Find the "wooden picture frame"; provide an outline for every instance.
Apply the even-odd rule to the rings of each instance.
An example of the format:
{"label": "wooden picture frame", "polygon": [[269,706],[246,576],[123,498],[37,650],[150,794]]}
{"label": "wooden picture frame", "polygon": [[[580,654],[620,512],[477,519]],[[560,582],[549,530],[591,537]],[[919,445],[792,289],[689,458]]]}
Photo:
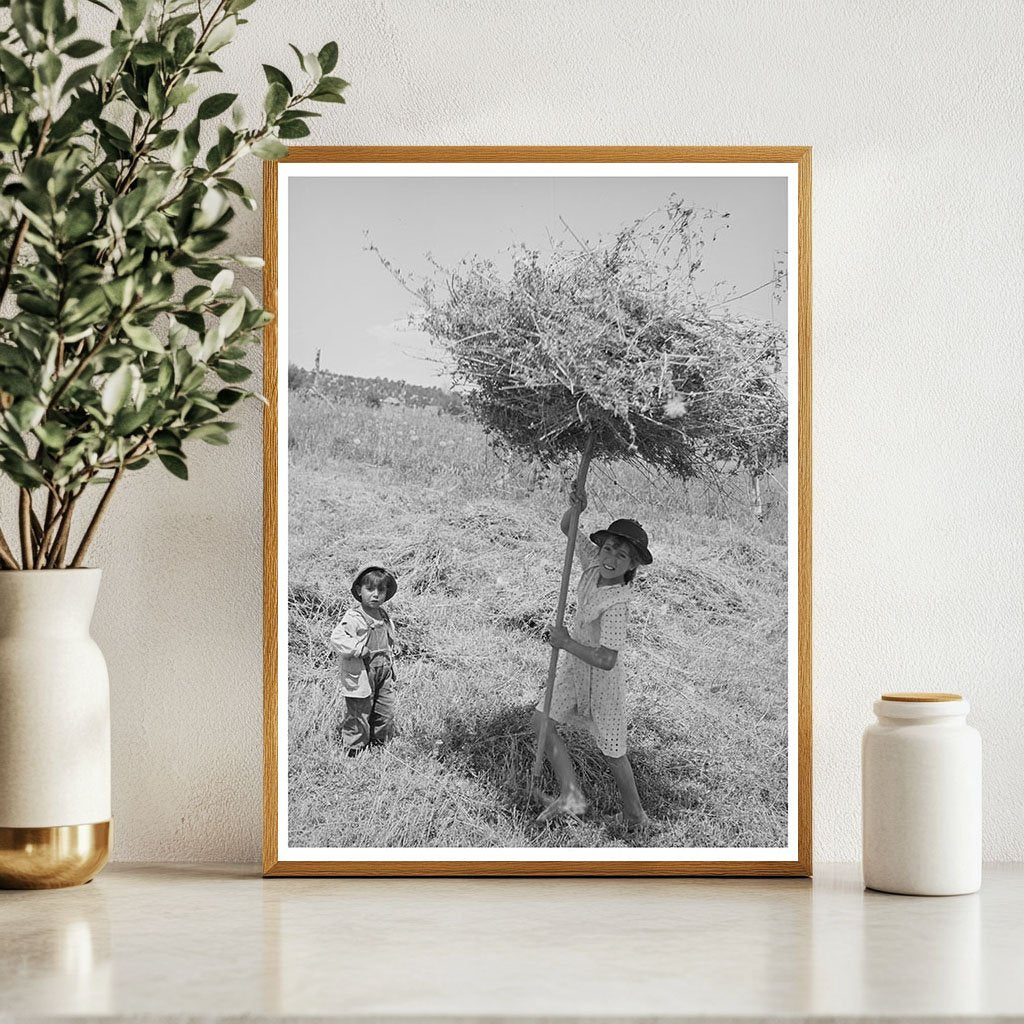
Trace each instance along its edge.
{"label": "wooden picture frame", "polygon": [[[267,401],[264,423],[264,807],[263,870],[265,877],[455,875],[531,876],[810,876],[811,870],[811,149],[804,147],[293,147],[283,160],[264,165],[264,304],[276,317],[265,331],[264,390]],[[288,791],[287,681],[287,568],[279,556],[290,529],[280,488],[289,448],[288,401],[289,317],[296,315],[286,273],[288,247],[303,243],[294,233],[303,230],[290,207],[307,181],[338,180],[339,204],[358,204],[368,178],[378,198],[399,185],[416,196],[417,182],[455,178],[515,182],[520,174],[556,182],[565,176],[599,189],[601,181],[656,182],[683,194],[688,183],[720,181],[726,191],[748,181],[779,179],[787,233],[778,281],[785,281],[786,382],[789,419],[786,484],[776,481],[786,491],[784,576],[785,584],[784,640],[774,636],[774,651],[785,650],[785,667],[772,676],[776,705],[785,687],[785,721],[776,724],[787,740],[771,785],[786,796],[784,823],[772,825],[785,841],[762,847],[643,845],[647,840],[616,831],[603,814],[579,827],[610,837],[606,847],[545,846],[551,836],[540,832],[540,845],[527,848],[485,845],[414,847],[360,844],[347,846],[292,844],[289,838],[289,804],[301,802]],[[307,763],[292,755],[294,772],[335,772],[311,798],[323,817],[361,783],[324,739]],[[337,595],[317,591],[310,600],[347,600],[348,576],[338,563]],[[390,205],[397,219],[430,204],[406,196]],[[368,255],[383,273],[396,270],[384,245]],[[345,281],[339,278],[337,294],[324,297],[338,313],[346,307]],[[736,279],[726,305],[740,300],[745,286],[762,282]],[[517,220],[513,203],[495,220],[512,228]],[[322,693],[327,685],[322,652],[314,651]],[[405,407],[376,409],[359,416],[404,414]],[[680,820],[702,812],[699,804],[680,811]],[[325,205],[321,230],[331,236],[331,222]],[[551,534],[552,562],[558,557],[558,533]],[[370,758],[354,760],[369,772],[377,770]],[[746,769],[748,785],[757,785],[757,769]],[[438,773],[450,769],[442,754],[436,762]],[[544,501],[550,504],[557,494],[553,484]],[[361,340],[350,338],[341,345],[360,346]],[[528,720],[529,704],[522,704],[523,722]],[[523,636],[515,643],[541,643]],[[471,772],[457,782],[471,785]],[[396,757],[385,747],[379,757]]]}

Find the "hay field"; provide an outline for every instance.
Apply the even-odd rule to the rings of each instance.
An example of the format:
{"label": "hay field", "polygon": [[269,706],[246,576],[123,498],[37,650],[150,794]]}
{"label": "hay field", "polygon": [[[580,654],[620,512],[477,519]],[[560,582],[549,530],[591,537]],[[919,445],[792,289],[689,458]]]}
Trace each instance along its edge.
{"label": "hay field", "polygon": [[[538,480],[528,465],[505,463],[489,449],[479,425],[426,409],[368,407],[292,390],[289,417],[289,836],[292,847],[610,847],[773,847],[785,844],[787,821],[786,585],[785,494],[772,484],[764,523],[752,517],[738,478],[732,494],[709,491],[703,484],[657,483],[626,467],[594,467],[583,527],[592,531],[618,515],[635,516],[647,527],[656,564],[637,577],[627,654],[630,753],[642,801],[656,824],[642,839],[626,835],[610,819],[619,806],[610,773],[589,737],[576,733],[569,743],[592,808],[583,821],[536,827],[527,789],[534,748],[527,719],[546,676],[549,650],[540,633],[553,616],[564,546],[557,523],[565,506],[565,482],[557,474]],[[401,588],[389,607],[399,632],[397,740],[356,759],[341,758],[337,731],[343,708],[327,637],[351,599],[348,585],[360,565],[373,561],[395,568]],[[553,792],[553,778],[546,766],[542,786]]]}

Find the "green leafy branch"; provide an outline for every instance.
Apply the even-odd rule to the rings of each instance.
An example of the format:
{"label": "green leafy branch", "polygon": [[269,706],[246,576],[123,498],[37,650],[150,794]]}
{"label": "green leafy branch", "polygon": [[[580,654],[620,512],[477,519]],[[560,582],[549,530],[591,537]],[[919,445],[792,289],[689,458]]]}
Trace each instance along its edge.
{"label": "green leafy branch", "polygon": [[[252,124],[236,93],[215,92],[199,97],[199,76],[222,71],[213,57],[232,41],[252,0],[126,0],[112,6],[92,0],[112,16],[107,42],[86,38],[63,0],[0,0],[0,472],[18,488],[18,556],[0,528],[0,566],[9,569],[80,567],[123,475],[155,460],[180,479],[188,478],[186,440],[224,446],[236,424],[225,418],[237,403],[251,396],[244,358],[270,317],[251,293],[235,284],[233,267],[260,267],[260,258],[221,252],[238,205],[254,211],[257,202],[233,172],[249,156],[273,160],[287,155],[284,140],[304,138],[319,104],[341,103],[347,83],[334,75],[339,49],[332,41],[313,54],[295,49],[299,69],[292,77],[266,64],[267,90]],[[77,544],[71,542],[72,519],[88,486],[103,488]]]}

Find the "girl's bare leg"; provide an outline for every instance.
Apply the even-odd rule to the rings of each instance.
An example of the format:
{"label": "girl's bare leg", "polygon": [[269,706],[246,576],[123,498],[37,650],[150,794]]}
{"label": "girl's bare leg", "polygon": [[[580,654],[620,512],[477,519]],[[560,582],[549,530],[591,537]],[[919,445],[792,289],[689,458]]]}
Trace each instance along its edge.
{"label": "girl's bare leg", "polygon": [[[571,762],[567,746],[555,727],[553,722],[549,721],[545,744],[545,753],[556,775],[560,790],[558,799],[538,815],[538,820],[547,820],[561,813],[583,814],[587,804]],[[532,719],[533,730],[539,735],[544,716],[541,712],[535,710]]]}
{"label": "girl's bare leg", "polygon": [[623,818],[626,824],[633,825],[645,825],[649,823],[649,819],[641,804],[637,789],[632,767],[627,755],[612,757],[606,755],[607,760],[621,797],[623,809]]}

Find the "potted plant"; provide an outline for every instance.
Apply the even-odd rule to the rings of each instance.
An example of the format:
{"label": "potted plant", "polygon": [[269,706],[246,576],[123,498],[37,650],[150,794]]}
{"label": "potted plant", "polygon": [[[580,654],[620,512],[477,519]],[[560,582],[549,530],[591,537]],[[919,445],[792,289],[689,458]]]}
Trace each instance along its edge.
{"label": "potted plant", "polygon": [[228,444],[233,406],[251,396],[244,357],[269,317],[251,292],[235,285],[232,266],[260,266],[259,258],[222,253],[237,206],[255,209],[256,202],[234,172],[247,156],[276,160],[288,151],[281,141],[307,136],[312,104],[341,102],[346,83],[332,74],[339,56],[335,42],[299,58],[296,76],[264,64],[268,86],[259,111],[245,110],[234,94],[201,89],[202,76],[220,72],[215,55],[232,40],[253,0],[93,0],[110,15],[109,41],[86,38],[63,0],[0,0],[0,472],[16,498],[14,523],[0,523],[0,886],[47,887],[83,882],[99,871],[108,856],[110,815],[108,690],[105,663],[88,630],[101,572],[87,564],[89,548],[125,475],[156,463],[185,480],[189,442]]}

